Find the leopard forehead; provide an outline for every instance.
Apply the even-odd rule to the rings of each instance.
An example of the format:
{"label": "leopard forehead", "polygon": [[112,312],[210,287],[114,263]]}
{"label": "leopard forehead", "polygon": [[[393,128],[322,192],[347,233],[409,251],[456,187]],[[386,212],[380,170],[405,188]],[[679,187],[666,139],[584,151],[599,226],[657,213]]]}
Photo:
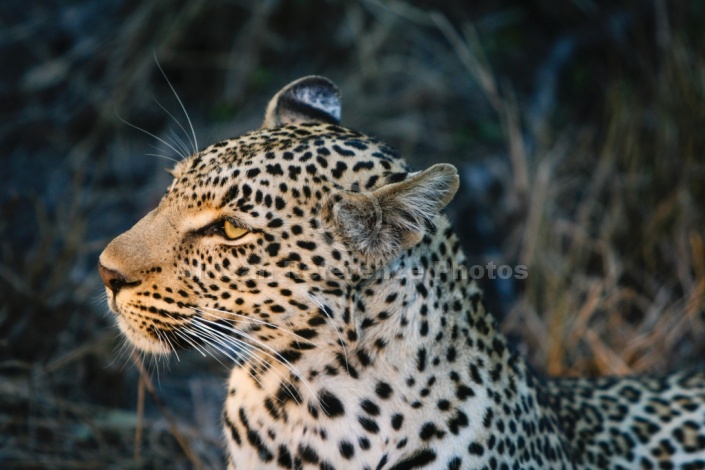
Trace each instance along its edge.
{"label": "leopard forehead", "polygon": [[171,172],[175,178],[162,203],[177,202],[182,209],[200,210],[208,207],[218,209],[234,204],[239,211],[248,212],[264,202],[268,207],[272,206],[274,193],[285,199],[301,198],[319,201],[333,190],[371,191],[387,183],[403,180],[409,172],[409,167],[393,148],[375,139],[337,125],[305,123],[255,131],[236,138],[219,142],[178,163]]}

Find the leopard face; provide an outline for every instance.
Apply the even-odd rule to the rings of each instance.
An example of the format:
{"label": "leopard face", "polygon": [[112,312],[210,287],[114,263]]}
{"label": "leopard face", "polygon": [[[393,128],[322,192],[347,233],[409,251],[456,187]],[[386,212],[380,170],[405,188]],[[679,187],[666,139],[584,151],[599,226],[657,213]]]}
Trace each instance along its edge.
{"label": "leopard face", "polygon": [[[448,202],[457,188],[457,177],[451,165],[439,165],[415,176],[393,149],[375,139],[336,125],[339,108],[337,91],[329,81],[316,77],[291,85],[272,100],[263,128],[237,138],[217,143],[177,164],[171,172],[175,178],[156,209],[108,245],[99,260],[111,310],[116,313],[119,328],[137,348],[154,353],[168,353],[178,348],[201,348],[210,344],[233,354],[231,337],[237,339],[240,360],[252,349],[288,362],[317,337],[334,338],[355,334],[354,318],[333,308],[345,298],[361,278],[420,240],[427,215]],[[414,198],[425,199],[419,206]]]}

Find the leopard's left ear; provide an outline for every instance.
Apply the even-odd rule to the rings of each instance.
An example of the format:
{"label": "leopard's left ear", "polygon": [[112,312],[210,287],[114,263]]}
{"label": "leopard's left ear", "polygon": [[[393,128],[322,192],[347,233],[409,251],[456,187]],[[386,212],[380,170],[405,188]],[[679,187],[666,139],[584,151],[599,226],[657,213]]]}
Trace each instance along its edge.
{"label": "leopard's left ear", "polygon": [[412,175],[400,182],[388,184],[370,193],[346,191],[338,192],[323,209],[322,215],[325,220],[330,220],[353,250],[370,260],[385,263],[399,255],[401,251],[411,248],[420,242],[426,232],[428,225],[450,201],[458,190],[459,180],[456,168],[449,164],[436,164],[428,169]]}
{"label": "leopard's left ear", "polygon": [[293,123],[315,122],[339,124],[341,115],[340,92],[336,86],[328,79],[320,76],[308,76],[288,84],[271,99],[267,107],[264,120],[260,129],[270,128]]}

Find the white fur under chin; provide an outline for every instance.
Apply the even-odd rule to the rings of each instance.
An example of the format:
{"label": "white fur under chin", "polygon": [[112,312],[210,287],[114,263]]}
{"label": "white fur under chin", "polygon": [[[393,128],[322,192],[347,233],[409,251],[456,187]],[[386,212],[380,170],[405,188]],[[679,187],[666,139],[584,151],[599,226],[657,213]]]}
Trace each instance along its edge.
{"label": "white fur under chin", "polygon": [[120,330],[134,347],[141,351],[152,354],[159,355],[166,355],[172,352],[172,351],[167,344],[153,340],[142,333],[134,329],[129,322],[120,316],[118,319],[118,326]]}

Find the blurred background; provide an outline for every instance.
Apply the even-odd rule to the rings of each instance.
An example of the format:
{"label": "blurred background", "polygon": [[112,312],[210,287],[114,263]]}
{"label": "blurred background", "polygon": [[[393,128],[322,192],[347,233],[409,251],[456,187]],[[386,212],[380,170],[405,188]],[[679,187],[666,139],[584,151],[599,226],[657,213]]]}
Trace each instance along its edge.
{"label": "blurred background", "polygon": [[145,357],[142,372],[113,325],[95,268],[103,246],[154,207],[171,179],[162,168],[170,167],[189,126],[170,82],[191,118],[200,147],[257,128],[268,98],[287,82],[307,74],[326,75],[343,91],[343,124],[390,142],[419,170],[439,161],[458,165],[463,189],[448,210],[461,236],[471,265],[526,265],[527,279],[481,279],[490,306],[514,344],[541,375],[659,373],[701,363],[705,357],[705,73],[705,2],[666,0],[484,0],[256,1],[4,0],[0,6],[0,438],[0,468],[170,468],[223,468],[219,416],[227,366],[193,353],[158,362]]}

